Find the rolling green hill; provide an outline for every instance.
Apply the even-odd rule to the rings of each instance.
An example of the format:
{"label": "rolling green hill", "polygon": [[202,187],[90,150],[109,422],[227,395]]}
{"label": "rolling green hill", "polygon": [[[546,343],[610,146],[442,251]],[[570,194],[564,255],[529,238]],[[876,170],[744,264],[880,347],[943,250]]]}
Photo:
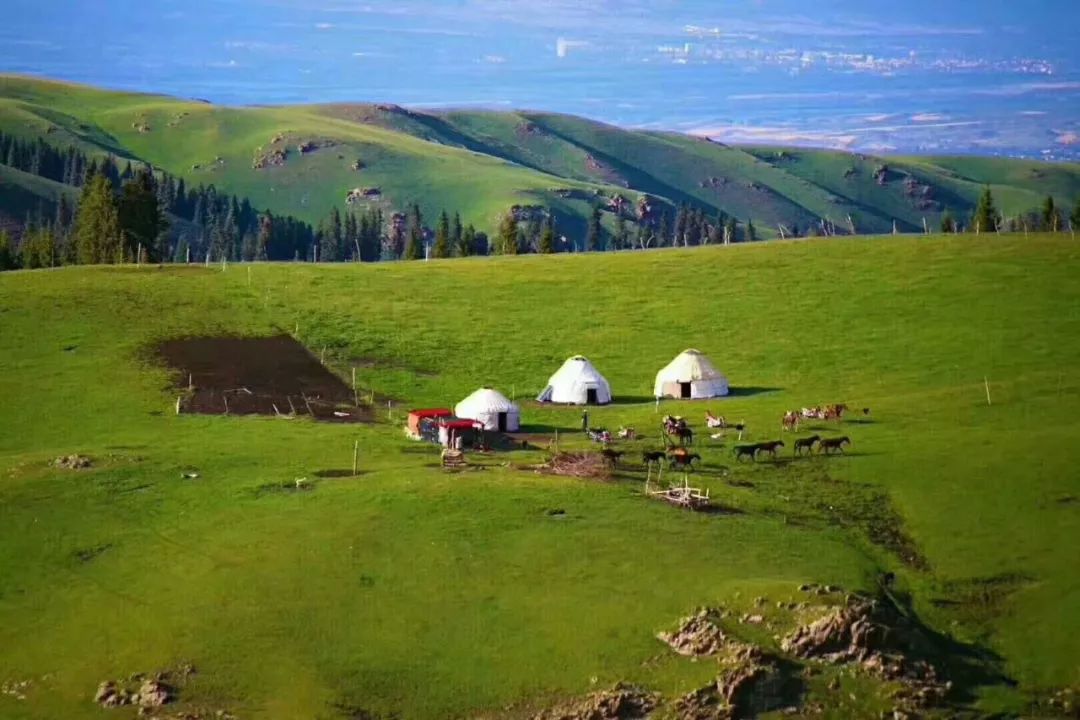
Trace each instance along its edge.
{"label": "rolling green hill", "polygon": [[[382,264],[74,267],[0,274],[0,686],[0,718],[129,718],[133,709],[101,710],[91,701],[99,682],[193,663],[198,672],[180,682],[178,712],[208,718],[221,709],[242,718],[524,718],[537,708],[625,680],[663,693],[667,719],[674,699],[716,680],[716,662],[675,656],[654,635],[703,604],[728,608],[725,631],[769,647],[821,598],[796,590],[804,582],[874,593],[892,572],[891,596],[934,633],[934,662],[954,684],[944,706],[920,711],[922,717],[1057,717],[1047,693],[1077,684],[1080,585],[1074,545],[1080,530],[1077,433],[1080,246],[1065,236],[965,236],[774,242],[723,248]],[[283,335],[294,336],[344,380],[376,395],[375,422],[357,426],[273,417],[175,414],[176,399],[190,381],[165,367],[153,348],[164,338]],[[517,397],[533,448],[469,456],[478,469],[454,475],[441,471],[437,448],[407,440],[400,431],[406,407],[451,405],[484,383]],[[615,445],[628,453],[611,482],[545,475],[533,469],[558,428],[562,450],[596,448],[580,434],[580,410],[532,403],[563,358],[584,352],[610,380],[617,402],[590,412],[593,426],[635,426],[644,438]],[[689,481],[709,490],[721,513],[693,514],[644,497],[640,451],[658,446],[660,413],[683,414],[697,430],[702,467]],[[798,717],[891,717],[897,687],[810,661]],[[650,397],[654,372],[685,347],[699,347],[728,375],[733,395],[709,402],[667,401],[657,411]],[[856,412],[839,424],[810,424],[797,434],[849,435],[849,455],[792,460],[791,435],[778,427],[783,410],[846,401]],[[714,439],[703,428],[706,408],[747,425],[747,440],[787,439],[780,460],[736,463],[730,454],[736,431]],[[75,452],[93,458],[89,470],[64,470],[50,461]],[[762,614],[764,625],[738,621],[748,613]],[[361,473],[350,476],[355,442]]]}
{"label": "rolling green hill", "polygon": [[809,228],[827,219],[846,231],[849,215],[858,233],[922,230],[924,217],[933,228],[946,208],[962,218],[968,216],[983,185],[990,184],[1006,216],[1031,210],[1049,193],[1067,207],[1080,195],[1080,167],[982,158],[876,158],[835,152],[732,147],[684,135],[627,130],[571,116],[527,112],[417,111],[384,104],[233,108],[156,96],[114,92],[23,77],[0,76],[0,131],[147,161],[191,182],[212,184],[274,211],[317,222],[333,207],[347,208],[346,195],[352,189],[376,190],[365,201],[395,211],[417,201],[428,219],[445,209],[460,211],[465,221],[491,233],[500,214],[513,205],[551,207],[567,235],[581,235],[591,206],[622,194],[631,217],[644,195],[659,209],[689,203],[715,215],[719,211],[756,224],[764,237]]}

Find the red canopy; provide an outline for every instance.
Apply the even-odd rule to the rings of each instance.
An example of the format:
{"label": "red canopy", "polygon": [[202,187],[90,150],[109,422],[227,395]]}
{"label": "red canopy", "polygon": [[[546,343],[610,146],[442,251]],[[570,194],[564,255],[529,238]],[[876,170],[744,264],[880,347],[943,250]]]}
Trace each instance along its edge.
{"label": "red canopy", "polygon": [[463,419],[443,419],[439,421],[440,427],[444,427],[450,430],[465,430],[474,429],[479,427],[483,427],[483,424],[475,420]]}
{"label": "red canopy", "polygon": [[418,418],[435,418],[452,416],[453,414],[450,409],[440,408],[435,409],[422,409],[410,410],[409,415]]}

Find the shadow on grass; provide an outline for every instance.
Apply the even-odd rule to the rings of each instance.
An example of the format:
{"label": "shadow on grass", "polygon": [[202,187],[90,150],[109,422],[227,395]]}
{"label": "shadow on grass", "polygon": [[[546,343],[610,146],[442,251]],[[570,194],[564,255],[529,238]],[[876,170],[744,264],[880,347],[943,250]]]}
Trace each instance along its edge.
{"label": "shadow on grass", "polygon": [[363,470],[358,470],[354,473],[351,469],[324,469],[313,472],[314,476],[321,478],[344,478],[359,477],[368,473]]}
{"label": "shadow on grass", "polygon": [[728,397],[730,398],[747,397],[751,397],[764,394],[779,392],[783,388],[753,386],[742,386],[738,387],[730,387]]}

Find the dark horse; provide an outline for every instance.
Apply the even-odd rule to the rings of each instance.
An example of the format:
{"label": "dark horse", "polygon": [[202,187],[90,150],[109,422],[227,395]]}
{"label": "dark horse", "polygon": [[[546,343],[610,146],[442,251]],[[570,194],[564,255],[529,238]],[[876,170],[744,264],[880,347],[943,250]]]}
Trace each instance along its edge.
{"label": "dark horse", "polygon": [[768,453],[775,459],[777,456],[777,452],[778,448],[786,446],[782,440],[778,440],[776,441],[771,441],[759,443],[755,446],[755,453]]}
{"label": "dark horse", "polygon": [[809,437],[796,439],[793,445],[793,451],[795,455],[801,455],[805,449],[807,454],[811,454],[813,451],[814,444],[821,440],[820,436],[815,434]]}
{"label": "dark horse", "polygon": [[645,466],[649,467],[655,463],[655,464],[659,465],[666,457],[665,451],[647,451],[642,453],[642,461]]}
{"label": "dark horse", "polygon": [[751,461],[756,460],[756,454],[758,449],[757,445],[752,444],[748,445],[737,445],[733,447],[732,452],[735,456],[736,461],[740,461],[744,457],[748,457]]}
{"label": "dark horse", "polygon": [[674,434],[679,438],[680,444],[685,445],[692,445],[694,434],[692,429],[684,425],[677,428]]}
{"label": "dark horse", "polygon": [[608,448],[603,448],[600,453],[608,464],[613,468],[616,467],[624,452],[615,450]]}
{"label": "dark horse", "polygon": [[834,451],[844,454],[843,445],[851,446],[851,440],[846,436],[843,437],[822,439],[819,444],[819,451],[824,454],[830,454]]}

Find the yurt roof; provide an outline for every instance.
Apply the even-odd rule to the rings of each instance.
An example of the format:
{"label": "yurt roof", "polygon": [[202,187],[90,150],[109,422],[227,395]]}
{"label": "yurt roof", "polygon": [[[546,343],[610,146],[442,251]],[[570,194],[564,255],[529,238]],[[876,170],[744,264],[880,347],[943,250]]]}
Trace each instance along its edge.
{"label": "yurt roof", "polygon": [[518,410],[518,406],[496,390],[489,387],[483,387],[468,396],[458,404],[458,408],[464,407],[480,409],[489,412],[512,412]]}
{"label": "yurt roof", "polygon": [[703,353],[695,349],[687,349],[681,353],[659,372],[659,377],[668,377],[681,381],[688,381],[722,379],[723,375]]}

